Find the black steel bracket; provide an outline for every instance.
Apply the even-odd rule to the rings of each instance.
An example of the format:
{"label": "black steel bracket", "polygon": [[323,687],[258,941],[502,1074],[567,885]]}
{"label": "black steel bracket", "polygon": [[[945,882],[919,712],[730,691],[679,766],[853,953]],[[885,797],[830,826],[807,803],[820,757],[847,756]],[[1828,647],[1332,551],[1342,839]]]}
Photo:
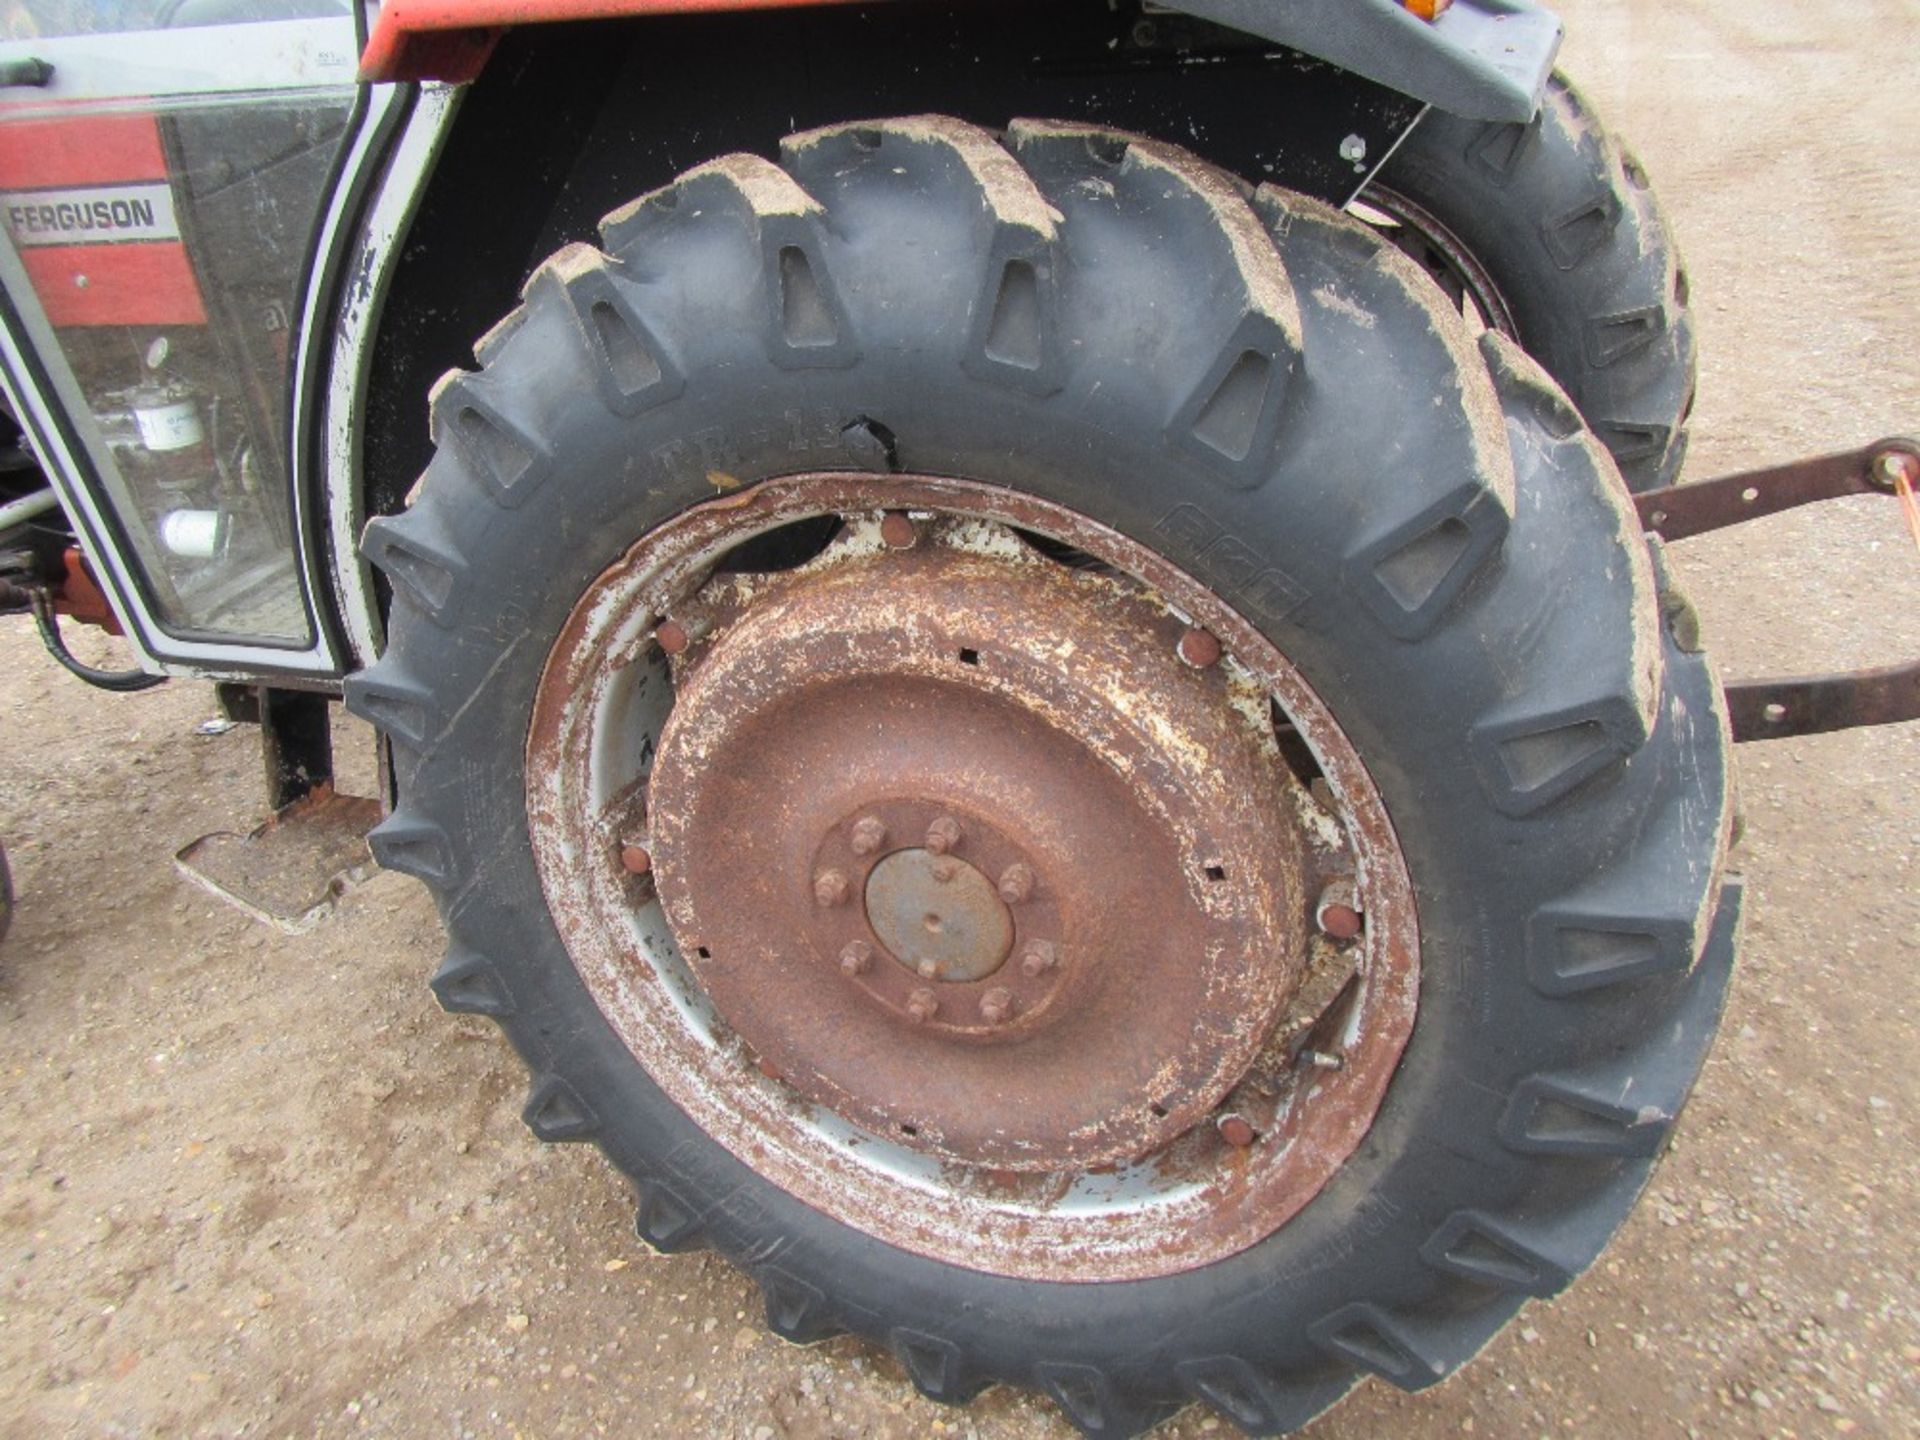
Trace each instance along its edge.
{"label": "black steel bracket", "polygon": [[[1920,442],[1895,437],[1860,449],[1643,493],[1635,498],[1643,529],[1668,541],[1677,541],[1809,504],[1858,494],[1896,495],[1903,475],[1909,488],[1920,490]],[[1735,742],[1747,742],[1920,720],[1920,660],[1896,665],[1830,674],[1728,683],[1725,690]]]}

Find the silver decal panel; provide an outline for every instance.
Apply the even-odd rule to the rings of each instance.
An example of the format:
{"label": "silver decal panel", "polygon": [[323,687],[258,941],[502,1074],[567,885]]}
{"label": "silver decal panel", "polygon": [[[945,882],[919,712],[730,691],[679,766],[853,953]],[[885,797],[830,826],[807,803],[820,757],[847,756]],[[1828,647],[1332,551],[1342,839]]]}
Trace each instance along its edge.
{"label": "silver decal panel", "polygon": [[0,217],[15,245],[24,248],[41,246],[179,240],[180,234],[171,187],[163,181],[62,189],[23,191],[0,194]]}

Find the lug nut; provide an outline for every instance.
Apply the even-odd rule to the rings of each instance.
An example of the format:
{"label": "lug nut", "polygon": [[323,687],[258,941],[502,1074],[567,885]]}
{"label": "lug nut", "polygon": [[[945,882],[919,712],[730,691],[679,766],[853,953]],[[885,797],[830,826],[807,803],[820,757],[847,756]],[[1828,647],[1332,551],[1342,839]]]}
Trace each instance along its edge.
{"label": "lug nut", "polygon": [[888,512],[882,520],[881,533],[884,543],[892,549],[909,549],[916,543],[918,531],[912,519],[905,512]]}
{"label": "lug nut", "polygon": [[1035,879],[1032,869],[1023,862],[1014,862],[1003,871],[998,882],[998,892],[1003,901],[1009,905],[1021,903],[1030,897],[1034,889]]}
{"label": "lug nut", "polygon": [[842,904],[848,899],[850,888],[846,875],[837,870],[828,869],[821,872],[815,877],[813,891],[816,901],[820,906],[829,908]]}
{"label": "lug nut", "polygon": [[1003,987],[995,987],[987,992],[980,1001],[980,1015],[989,1024],[998,1025],[1004,1022],[1011,1016],[1014,1006],[1014,997],[1011,991]]}
{"label": "lug nut", "polygon": [[669,655],[677,656],[685,652],[691,642],[691,638],[685,627],[678,621],[668,620],[663,622],[656,628],[655,637],[662,650]]}
{"label": "lug nut", "polygon": [[884,844],[888,828],[878,817],[866,816],[858,820],[852,828],[851,837],[852,848],[857,855],[866,856],[874,853]]}
{"label": "lug nut", "polygon": [[872,966],[874,952],[872,947],[868,942],[856,939],[848,943],[843,949],[839,958],[839,965],[844,974],[851,976],[858,976],[866,974]]}
{"label": "lug nut", "polygon": [[638,876],[650,873],[652,866],[650,852],[641,844],[629,841],[623,844],[620,853],[620,860],[623,867],[628,873]]}
{"label": "lug nut", "polygon": [[1218,662],[1222,654],[1222,647],[1218,638],[1205,629],[1194,627],[1188,629],[1182,636],[1178,645],[1178,652],[1182,660],[1196,669],[1205,669]]}
{"label": "lug nut", "polygon": [[1319,929],[1330,938],[1348,942],[1358,937],[1364,927],[1364,916],[1358,905],[1353,884],[1348,880],[1338,880],[1327,886],[1322,892],[1316,904],[1315,921]]}
{"label": "lug nut", "polygon": [[936,855],[944,855],[959,845],[961,838],[961,829],[957,821],[949,816],[941,816],[931,823],[927,831],[924,844],[926,849]]}
{"label": "lug nut", "polygon": [[1029,978],[1037,978],[1052,970],[1057,963],[1057,949],[1051,941],[1035,940],[1029,943],[1024,951],[1021,963],[1023,973]]}
{"label": "lug nut", "polygon": [[916,989],[908,997],[906,1008],[909,1018],[916,1024],[923,1024],[934,1017],[939,1009],[939,1001],[930,989]]}
{"label": "lug nut", "polygon": [[1258,1137],[1258,1133],[1247,1119],[1236,1113],[1230,1113],[1220,1117],[1216,1124],[1217,1131],[1226,1142],[1235,1148],[1246,1148],[1252,1145]]}

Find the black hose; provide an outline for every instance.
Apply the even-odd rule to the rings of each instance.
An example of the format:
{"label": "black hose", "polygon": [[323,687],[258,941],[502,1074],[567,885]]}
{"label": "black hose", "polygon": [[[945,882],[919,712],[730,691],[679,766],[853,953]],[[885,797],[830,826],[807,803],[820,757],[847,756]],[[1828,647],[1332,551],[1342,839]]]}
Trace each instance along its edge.
{"label": "black hose", "polygon": [[150,689],[165,682],[168,677],[138,670],[124,671],[105,671],[87,665],[75,658],[67,648],[61,635],[50,598],[44,590],[35,590],[32,597],[32,607],[37,629],[47,650],[60,665],[82,681],[101,689],[117,693],[134,693]]}

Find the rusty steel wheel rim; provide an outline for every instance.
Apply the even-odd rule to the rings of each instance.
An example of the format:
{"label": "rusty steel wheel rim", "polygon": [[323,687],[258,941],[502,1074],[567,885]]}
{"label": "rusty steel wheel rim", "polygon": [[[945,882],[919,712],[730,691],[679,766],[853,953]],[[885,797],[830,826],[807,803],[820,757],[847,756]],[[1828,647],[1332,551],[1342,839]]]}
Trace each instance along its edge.
{"label": "rusty steel wheel rim", "polygon": [[[882,1241],[968,1268],[1032,1279],[1117,1281],[1179,1272],[1234,1255],[1282,1227],[1335,1173],[1370,1126],[1415,1020],[1419,952],[1410,881],[1378,792],[1333,714],[1268,640],[1190,577],[1119,533],[1035,497],[961,480],[820,473],[771,481],[688,511],[644,539],[588,587],[547,659],[528,742],[528,815],[544,894],[576,969],[610,1023],[655,1083],[720,1144],[783,1190]],[[771,571],[767,538],[805,535],[808,549]]]}

